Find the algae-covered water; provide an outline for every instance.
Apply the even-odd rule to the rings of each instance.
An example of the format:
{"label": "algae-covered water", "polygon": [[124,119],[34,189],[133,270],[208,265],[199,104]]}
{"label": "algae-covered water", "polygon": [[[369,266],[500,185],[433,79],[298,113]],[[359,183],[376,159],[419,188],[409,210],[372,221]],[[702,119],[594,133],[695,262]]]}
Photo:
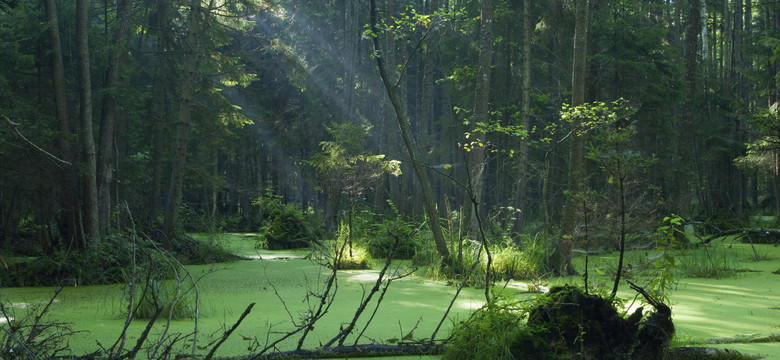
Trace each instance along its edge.
{"label": "algae-covered water", "polygon": [[[251,313],[216,355],[246,355],[253,343],[276,339],[290,329],[315,299],[305,295],[321,290],[330,270],[304,258],[309,251],[254,251],[252,237],[235,235],[224,240],[233,251],[250,259],[230,263],[187,267],[192,274],[201,278],[198,285],[200,295],[199,344],[205,345],[232,325],[250,303],[256,303]],[[688,343],[700,343],[707,339],[739,335],[780,333],[780,276],[774,273],[780,266],[780,248],[770,245],[757,245],[755,254],[748,244],[718,244],[730,257],[735,273],[725,278],[681,278],[669,295],[678,337]],[[430,338],[457,289],[444,283],[412,276],[393,282],[371,324],[364,333],[361,343],[387,343],[402,338],[414,329],[413,339]],[[123,327],[124,285],[102,286],[71,286],[64,289],[51,308],[51,319],[69,323],[79,333],[71,337],[68,346],[74,354],[83,354],[113,344]],[[303,347],[315,348],[328,341],[351,319],[358,305],[376,280],[378,270],[364,271],[340,271],[337,296],[328,314],[316,324]],[[29,307],[47,300],[54,289],[50,288],[0,288],[0,297],[21,315]],[[445,337],[452,324],[483,304],[484,289],[465,288],[436,338]],[[780,343],[707,345],[765,355],[769,359],[780,359]],[[607,270],[614,261],[614,254],[591,259],[591,282],[599,283],[598,271]],[[188,319],[171,321],[169,333],[192,334],[195,321]],[[146,321],[134,321],[129,331],[128,344],[132,345],[146,325]],[[520,297],[532,297],[523,281],[505,284]],[[583,283],[580,277],[544,279],[544,284],[550,286],[560,283]],[[636,265],[642,262],[642,257],[653,256],[639,251],[628,256],[628,264]],[[358,323],[358,332],[363,330],[365,321],[374,309],[373,301]],[[293,350],[298,340],[294,338],[279,344],[279,350]],[[618,295],[631,300],[635,294],[626,286]],[[151,339],[161,336],[164,320],[151,333]],[[582,270],[583,258],[577,258],[574,263]],[[356,332],[345,344],[354,343]],[[753,261],[757,252],[761,261]]]}

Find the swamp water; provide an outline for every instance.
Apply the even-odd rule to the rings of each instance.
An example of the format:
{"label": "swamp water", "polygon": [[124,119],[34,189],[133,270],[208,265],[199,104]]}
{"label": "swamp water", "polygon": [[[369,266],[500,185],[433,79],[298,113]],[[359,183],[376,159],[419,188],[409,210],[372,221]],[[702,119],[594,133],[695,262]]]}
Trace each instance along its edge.
{"label": "swamp water", "polygon": [[[205,345],[232,325],[250,303],[256,302],[254,309],[216,355],[245,355],[254,338],[264,344],[267,338],[272,341],[291,329],[291,315],[296,321],[309,305],[305,302],[307,291],[320,289],[330,271],[303,258],[308,251],[269,252],[252,250],[248,237],[230,237],[230,246],[237,254],[255,258],[232,263],[187,267],[194,276],[203,276],[198,285],[201,297],[198,345]],[[780,334],[780,275],[772,273],[780,269],[780,248],[769,245],[755,245],[762,261],[753,261],[754,254],[749,245],[735,244],[731,247],[720,244],[733,254],[735,274],[721,279],[682,278],[671,293],[670,300],[678,338],[690,345],[697,345],[707,339],[756,334]],[[392,283],[375,317],[360,342],[386,343],[402,337],[414,329],[413,338],[429,338],[455,293],[455,287],[413,276]],[[124,323],[123,285],[71,286],[64,289],[51,309],[50,319],[70,323],[74,331],[83,331],[70,338],[69,346],[76,355],[99,349],[97,342],[108,348],[117,339]],[[340,271],[336,299],[328,314],[316,325],[303,348],[316,348],[337,334],[341,326],[349,322],[362,298],[374,284],[378,271]],[[2,288],[0,297],[20,315],[30,306],[47,301],[53,288]],[[465,288],[461,293],[438,337],[446,336],[453,322],[462,319],[484,303],[484,289]],[[711,346],[764,355],[769,359],[780,359],[780,342],[753,344],[735,343]],[[193,330],[194,320],[172,320],[168,333],[190,334]],[[126,346],[133,346],[146,324],[142,319],[131,324]],[[591,259],[590,269],[606,269],[614,262],[614,254]],[[506,285],[523,297],[531,297],[524,282],[511,282]],[[581,277],[545,279],[546,286],[564,283],[582,283]],[[358,334],[373,310],[376,295],[358,323]],[[644,253],[636,251],[627,257],[629,265],[641,263]],[[279,344],[280,351],[295,348],[297,337]],[[149,335],[152,340],[158,338],[163,330],[164,319]],[[631,300],[635,295],[626,285],[618,295]],[[591,284],[600,280],[591,270]],[[574,265],[581,270],[583,262],[579,257]],[[355,342],[352,334],[345,344]],[[179,347],[178,352],[187,352],[187,348]],[[603,286],[611,286],[608,278]]]}

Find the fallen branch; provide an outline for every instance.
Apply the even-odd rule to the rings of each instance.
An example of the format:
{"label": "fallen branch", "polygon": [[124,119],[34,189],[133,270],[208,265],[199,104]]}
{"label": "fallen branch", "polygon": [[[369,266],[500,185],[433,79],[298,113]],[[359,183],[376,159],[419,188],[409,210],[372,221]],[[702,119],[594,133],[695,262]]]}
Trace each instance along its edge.
{"label": "fallen branch", "polygon": [[41,148],[31,141],[24,136],[18,129],[21,124],[13,122],[7,117],[1,113],[0,115],[5,123],[23,140],[28,144],[38,151],[42,153],[48,157],[53,160],[60,166],[68,166],[72,165],[70,162],[63,160]]}
{"label": "fallen branch", "polygon": [[750,234],[759,235],[771,235],[775,236],[780,237],[780,229],[772,229],[759,228],[755,229],[735,229],[724,231],[714,235],[712,235],[698,243],[698,245],[703,245],[708,244],[712,241],[718,238],[733,235],[746,235]]}
{"label": "fallen branch", "polygon": [[[313,350],[298,350],[279,352],[264,354],[254,354],[231,357],[220,357],[221,360],[255,360],[272,359],[276,360],[289,359],[317,359],[350,358],[357,357],[362,358],[400,356],[431,355],[441,355],[443,352],[443,346],[436,344],[402,344],[394,345],[372,344],[367,345],[347,346],[338,346]],[[180,355],[177,359],[184,360],[197,360],[204,359],[202,356],[194,355]]]}
{"label": "fallen branch", "polygon": [[234,325],[227,331],[223,335],[223,336],[211,350],[205,358],[205,360],[210,360],[213,356],[216,351],[227,339],[242,322],[246,316],[250,313],[255,303],[251,303],[245,310]]}

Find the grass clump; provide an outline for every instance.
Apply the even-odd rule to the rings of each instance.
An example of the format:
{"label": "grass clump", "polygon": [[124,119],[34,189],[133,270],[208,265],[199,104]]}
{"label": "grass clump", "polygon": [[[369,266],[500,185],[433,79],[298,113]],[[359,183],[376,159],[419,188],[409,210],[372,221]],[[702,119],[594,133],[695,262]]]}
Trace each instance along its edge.
{"label": "grass clump", "polygon": [[348,247],[344,248],[343,252],[339,258],[337,269],[342,270],[354,270],[371,269],[371,256],[368,250],[363,246],[356,245],[350,248]]}
{"label": "grass clump", "polygon": [[733,252],[721,247],[714,247],[704,246],[700,248],[692,251],[684,256],[680,256],[680,268],[684,276],[696,278],[722,278],[736,275],[737,270],[736,266],[737,262],[736,256]]}
{"label": "grass clump", "polygon": [[[413,263],[418,266],[427,266],[426,277],[438,280],[453,280],[464,281],[469,286],[480,285],[484,286],[487,266],[487,255],[478,242],[474,241],[465,241],[462,247],[463,251],[460,257],[455,252],[451,252],[451,257],[445,266],[434,249],[419,251],[413,259]],[[537,279],[541,271],[541,264],[533,260],[533,254],[528,250],[521,250],[517,246],[509,244],[500,244],[491,246],[492,261],[491,274],[493,280],[506,280]],[[464,279],[469,274],[468,278]]]}
{"label": "grass clump", "polygon": [[133,295],[134,307],[134,319],[151,319],[161,308],[159,317],[169,318],[176,320],[191,318],[195,317],[194,304],[194,297],[191,291],[184,290],[174,281],[161,281],[150,279],[143,284],[143,286],[137,287]]}
{"label": "grass clump", "polygon": [[514,246],[501,247],[497,246],[492,249],[493,259],[493,272],[497,278],[505,280],[512,279],[534,279],[539,277],[539,268],[538,264],[534,263],[528,253],[520,250]]}

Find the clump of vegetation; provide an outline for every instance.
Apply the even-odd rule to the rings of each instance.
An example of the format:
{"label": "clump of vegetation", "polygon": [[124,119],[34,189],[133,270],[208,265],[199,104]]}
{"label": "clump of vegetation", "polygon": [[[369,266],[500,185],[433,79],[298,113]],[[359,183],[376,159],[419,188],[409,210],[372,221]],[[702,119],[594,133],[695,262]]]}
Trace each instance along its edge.
{"label": "clump of vegetation", "polygon": [[194,305],[194,297],[192,292],[181,288],[180,284],[174,281],[161,281],[150,279],[139,286],[136,286],[133,296],[134,319],[151,319],[159,312],[158,316],[175,320],[190,318],[194,318],[195,314]]}
{"label": "clump of vegetation", "polygon": [[[47,286],[70,285],[96,285],[122,283],[126,281],[126,276],[133,264],[133,245],[135,241],[137,253],[149,254],[150,259],[157,262],[158,267],[166,267],[161,257],[152,255],[162,250],[150,239],[142,238],[128,232],[124,233],[111,233],[101,240],[94,249],[68,251],[58,250],[47,256],[18,259],[10,264],[8,271],[0,272],[0,283],[4,286]],[[182,264],[200,264],[233,261],[239,258],[227,250],[222,242],[214,241],[201,241],[185,235],[181,235],[170,241],[169,255],[174,256]]]}
{"label": "clump of vegetation", "polygon": [[266,248],[272,250],[290,249],[308,247],[315,238],[313,229],[302,210],[298,207],[292,204],[284,203],[280,197],[275,195],[269,190],[266,195],[256,200],[253,204],[260,207],[263,218],[262,225],[260,229],[263,237],[256,245],[259,248]]}
{"label": "clump of vegetation", "polygon": [[[339,227],[338,236],[334,248],[334,253],[332,257],[337,260],[337,269],[342,270],[350,270],[367,269],[371,268],[371,256],[367,248],[362,245],[353,244],[349,242],[349,227],[342,224]],[[337,252],[342,252],[339,254],[335,253]]]}
{"label": "clump of vegetation", "polygon": [[[486,277],[487,257],[482,245],[475,241],[464,241],[460,257],[455,250],[447,262],[443,262],[438,256],[434,249],[425,249],[417,253],[413,259],[413,263],[418,266],[427,266],[426,276],[433,279],[465,281],[467,286],[484,286]],[[512,244],[497,244],[490,247],[493,258],[491,269],[491,275],[494,280],[507,280],[536,279],[540,276],[542,267],[542,259],[535,256],[535,248],[526,248],[522,250],[517,246]]]}
{"label": "clump of vegetation", "polygon": [[632,286],[644,296],[656,310],[643,319],[643,309],[640,308],[627,318],[620,315],[613,302],[600,296],[587,293],[576,287],[568,285],[551,288],[549,293],[539,297],[530,303],[522,304],[502,294],[496,294],[488,304],[455,328],[444,359],[541,359],[568,358],[575,354],[583,358],[612,359],[630,358],[635,359],[660,359],[669,350],[669,343],[674,333],[670,310],[667,306],[654,300],[641,288]]}
{"label": "clump of vegetation", "polygon": [[[471,317],[456,326],[447,345],[447,349],[442,358],[446,360],[465,359],[494,359],[533,358],[533,356],[542,356],[547,352],[548,344],[536,334],[538,329],[525,326],[525,309],[506,294],[494,293],[490,303],[473,313]],[[518,357],[521,349],[527,357]]]}
{"label": "clump of vegetation", "polygon": [[355,246],[351,249],[344,249],[340,257],[338,257],[337,269],[342,270],[350,270],[371,269],[371,256],[366,248],[362,246]]}
{"label": "clump of vegetation", "polygon": [[720,278],[732,276],[736,274],[736,265],[737,261],[736,256],[733,252],[723,248],[718,247],[702,246],[701,248],[693,250],[685,256],[680,257],[680,268],[685,276],[697,278]]}
{"label": "clump of vegetation", "polygon": [[534,263],[532,256],[527,252],[522,251],[514,245],[503,246],[496,246],[492,249],[493,261],[493,273],[497,278],[506,280],[511,279],[515,280],[520,279],[533,279],[539,277],[539,264]]}
{"label": "clump of vegetation", "polygon": [[425,247],[430,238],[425,236],[430,235],[427,230],[415,228],[414,224],[403,220],[398,216],[392,219],[386,219],[382,222],[374,226],[367,232],[360,237],[368,245],[368,249],[372,257],[377,258],[386,258],[396,239],[390,233],[396,234],[400,240],[393,253],[394,259],[412,259],[415,255],[418,249]]}

